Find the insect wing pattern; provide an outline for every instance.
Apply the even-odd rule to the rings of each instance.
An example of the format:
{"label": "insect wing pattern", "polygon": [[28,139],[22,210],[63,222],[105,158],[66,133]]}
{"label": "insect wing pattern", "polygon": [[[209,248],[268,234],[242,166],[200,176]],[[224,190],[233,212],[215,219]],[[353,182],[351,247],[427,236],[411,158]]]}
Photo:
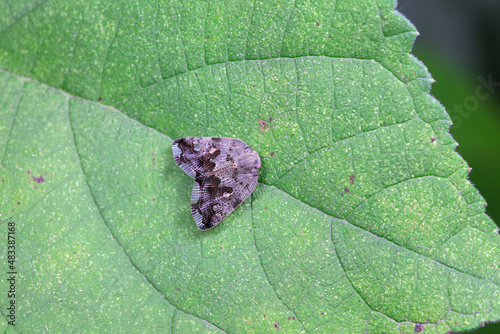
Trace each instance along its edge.
{"label": "insect wing pattern", "polygon": [[191,199],[191,212],[198,227],[202,230],[207,230],[216,226],[252,193],[258,183],[258,171],[261,166],[260,158],[257,152],[252,150],[248,145],[238,139],[218,137],[184,137],[174,141],[172,147],[174,158],[176,162],[188,175],[194,179],[194,184]]}

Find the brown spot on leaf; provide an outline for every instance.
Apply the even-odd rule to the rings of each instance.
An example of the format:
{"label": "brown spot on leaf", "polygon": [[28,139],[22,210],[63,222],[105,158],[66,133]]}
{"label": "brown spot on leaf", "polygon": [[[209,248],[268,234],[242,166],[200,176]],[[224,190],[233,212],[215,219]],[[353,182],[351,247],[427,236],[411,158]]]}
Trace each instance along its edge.
{"label": "brown spot on leaf", "polygon": [[267,128],[267,123],[259,118],[259,129],[261,132],[261,133],[265,132],[265,131]]}
{"label": "brown spot on leaf", "polygon": [[430,142],[433,143],[438,139],[436,138],[430,138]]}
{"label": "brown spot on leaf", "polygon": [[275,157],[275,154],[272,152],[270,152],[270,156],[273,157]]}
{"label": "brown spot on leaf", "polygon": [[41,183],[45,182],[45,178],[44,180],[43,176],[38,177],[34,176],[33,177],[33,181],[38,182],[36,183]]}
{"label": "brown spot on leaf", "polygon": [[354,184],[355,180],[355,176],[353,173],[350,177],[350,183],[353,184]]}
{"label": "brown spot on leaf", "polygon": [[424,329],[422,324],[417,323],[416,325],[415,323],[415,327],[414,331],[415,333],[419,333],[423,332],[423,328]]}

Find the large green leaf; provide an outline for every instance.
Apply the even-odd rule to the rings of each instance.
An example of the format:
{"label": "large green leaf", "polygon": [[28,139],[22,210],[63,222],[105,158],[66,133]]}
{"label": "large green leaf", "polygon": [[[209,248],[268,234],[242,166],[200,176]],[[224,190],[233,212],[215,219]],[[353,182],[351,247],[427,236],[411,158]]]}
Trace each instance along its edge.
{"label": "large green leaf", "polygon": [[[468,166],[454,150],[457,144],[448,133],[451,120],[441,105],[428,94],[432,80],[423,65],[408,53],[417,33],[414,27],[394,9],[395,1],[280,1],[258,2],[158,1],[152,2],[0,1],[0,85],[0,216],[6,239],[8,222],[16,223],[16,327],[8,326],[9,282],[0,283],[4,330],[24,332],[221,332],[409,333],[421,331],[438,333],[472,329],[487,321],[500,320],[500,240],[497,227],[484,213],[484,200],[467,180]],[[245,141],[262,156],[261,182],[252,196],[217,228],[204,233],[196,229],[188,206],[192,180],[175,165],[170,147],[172,139],[190,135],[235,137]],[[3,268],[7,268],[7,248],[2,252]]]}

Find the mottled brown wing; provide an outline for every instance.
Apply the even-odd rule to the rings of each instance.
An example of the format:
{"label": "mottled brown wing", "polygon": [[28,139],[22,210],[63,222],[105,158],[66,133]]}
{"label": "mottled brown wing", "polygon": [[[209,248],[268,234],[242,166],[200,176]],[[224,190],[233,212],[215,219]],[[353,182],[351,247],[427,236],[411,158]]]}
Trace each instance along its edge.
{"label": "mottled brown wing", "polygon": [[[253,151],[242,141],[231,138],[209,137],[184,137],[173,142],[173,150],[175,161],[186,173],[195,179],[191,199],[191,209],[194,220],[200,229],[205,230],[215,227],[253,192],[258,182],[258,169],[260,165],[260,159],[257,153]],[[255,169],[243,168],[248,166],[248,158],[243,164],[241,158],[245,156],[255,158]]]}
{"label": "mottled brown wing", "polygon": [[237,176],[229,175],[228,171],[207,177],[196,179],[193,188],[191,199],[191,211],[196,224],[200,229],[205,230],[210,229],[216,226],[245,200],[253,191],[257,185],[258,175],[248,174],[237,174]]}
{"label": "mottled brown wing", "polygon": [[175,161],[190,177],[195,178],[199,176],[205,175],[222,168],[226,165],[230,165],[237,156],[251,151],[248,145],[238,139],[217,137],[184,137],[174,141],[172,145],[172,149]]}

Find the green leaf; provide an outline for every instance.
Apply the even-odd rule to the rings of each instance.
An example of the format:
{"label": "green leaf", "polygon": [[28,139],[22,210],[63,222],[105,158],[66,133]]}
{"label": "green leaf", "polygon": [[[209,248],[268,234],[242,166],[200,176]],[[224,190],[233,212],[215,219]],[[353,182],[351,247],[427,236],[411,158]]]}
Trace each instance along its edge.
{"label": "green leaf", "polygon": [[[395,1],[231,1],[107,2],[47,1],[1,2],[0,35],[0,218],[6,239],[9,225],[15,223],[16,327],[8,326],[11,283],[0,280],[3,330],[26,332],[218,332],[411,333],[421,331],[440,333],[473,329],[488,321],[500,321],[500,240],[497,227],[485,213],[483,199],[467,179],[469,167],[455,151],[456,143],[449,134],[450,118],[441,105],[428,94],[432,80],[423,64],[409,54],[418,31],[394,9]],[[205,232],[197,230],[190,213],[189,202],[192,180],[175,165],[170,146],[173,139],[190,135],[236,137],[248,143],[262,158],[260,183],[251,197],[216,229]],[[7,242],[2,253],[2,267],[8,272]]]}

